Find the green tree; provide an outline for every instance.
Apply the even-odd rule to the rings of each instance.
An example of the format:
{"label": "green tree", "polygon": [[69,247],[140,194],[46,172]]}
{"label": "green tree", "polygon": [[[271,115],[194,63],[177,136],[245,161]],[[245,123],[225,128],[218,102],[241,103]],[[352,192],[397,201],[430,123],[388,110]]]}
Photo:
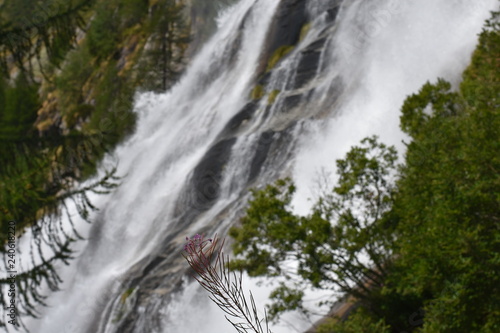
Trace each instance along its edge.
{"label": "green tree", "polygon": [[316,333],[333,333],[331,332],[340,333],[391,333],[390,326],[385,324],[383,319],[378,320],[362,308],[357,308],[353,313],[349,315],[349,320],[344,322],[336,318],[330,318],[316,328]]}
{"label": "green tree", "polygon": [[20,72],[12,84],[6,79],[0,78],[0,140],[19,140],[26,137],[33,137],[33,124],[37,116],[36,112],[41,105],[38,94],[38,89],[39,85],[32,81],[26,73]]}
{"label": "green tree", "polygon": [[20,1],[6,1],[0,7],[0,16],[3,20],[0,26],[0,69],[4,75],[9,75],[9,68],[15,64],[20,70],[25,70],[27,65],[31,68],[33,59],[40,59],[42,52],[46,52],[49,60],[55,64],[59,64],[75,42],[78,29],[84,29],[85,24],[84,13],[91,7],[95,0],[82,0],[78,2],[71,1],[65,2],[55,0],[47,1],[42,4],[31,0],[22,0]]}
{"label": "green tree", "polygon": [[[83,147],[82,151],[66,151],[61,147],[55,160],[47,158],[43,153],[26,145],[18,146],[8,145],[12,153],[8,155],[11,160],[9,164],[3,165],[0,174],[0,225],[2,232],[0,236],[0,250],[5,271],[10,271],[7,267],[10,259],[15,260],[17,273],[15,281],[16,289],[16,307],[18,323],[22,325],[21,315],[39,316],[39,305],[44,305],[45,296],[40,291],[47,286],[51,291],[56,291],[61,280],[56,269],[57,265],[63,263],[67,264],[72,255],[71,245],[76,239],[83,239],[75,228],[69,204],[74,204],[80,217],[90,222],[90,212],[96,209],[89,200],[88,193],[106,194],[118,185],[114,169],[109,171],[102,177],[81,188],[74,188],[74,181],[77,177],[71,174],[71,165],[85,162],[88,147]],[[17,255],[11,256],[9,241],[16,241],[14,236],[19,237],[20,231],[31,230],[30,249],[31,261],[21,266],[19,260],[19,242],[16,242]],[[13,282],[3,275],[0,279],[0,328],[6,325],[9,301],[5,292],[10,288],[4,288]],[[12,231],[10,221],[15,221],[15,234],[9,234],[7,230]],[[61,219],[65,219],[70,224],[65,227]],[[47,183],[47,178],[52,180]]]}
{"label": "green tree", "polygon": [[[305,310],[302,304],[303,288],[311,287],[348,293],[362,300],[371,299],[382,286],[391,264],[394,220],[389,213],[393,199],[397,155],[395,149],[377,142],[376,137],[363,139],[361,146],[352,148],[345,159],[337,161],[339,182],[331,194],[324,196],[316,203],[311,214],[307,216],[298,216],[292,213],[290,205],[295,188],[290,179],[280,180],[260,191],[252,190],[253,196],[246,214],[241,220],[241,226],[232,227],[230,234],[235,240],[233,248],[239,259],[233,261],[232,267],[246,270],[250,276],[284,276],[286,280],[270,295],[274,302],[269,311],[271,318],[276,318],[283,311],[294,309]],[[296,269],[285,269],[287,260],[299,262]]]}
{"label": "green tree", "polygon": [[116,2],[112,1],[113,2],[103,2],[98,6],[95,17],[91,23],[87,36],[88,47],[90,54],[100,60],[113,56],[114,52],[117,52],[118,46],[120,39],[120,31],[119,27],[120,23]]}
{"label": "green tree", "polygon": [[148,48],[145,52],[141,65],[145,75],[142,84],[143,88],[158,91],[166,91],[179,77],[184,67],[184,57],[186,49],[191,40],[190,33],[190,27],[186,24],[185,13],[185,5],[181,2],[174,0],[162,0],[153,6],[153,13],[149,23],[150,27],[151,35],[148,41]]}
{"label": "green tree", "polygon": [[451,92],[450,84],[442,80],[433,85],[427,83],[419,93],[409,97],[404,105],[401,120],[402,128],[414,139],[408,145],[406,156],[406,165],[402,168],[398,199],[395,205],[396,212],[404,222],[399,225],[398,232],[401,241],[397,243],[399,274],[392,277],[392,282],[403,295],[412,294],[425,299],[425,319],[422,332],[493,332],[500,329],[500,297],[498,272],[500,268],[499,252],[500,246],[499,217],[500,213],[500,156],[500,116],[499,109],[500,57],[498,12],[487,23],[480,37],[470,65],[465,72],[458,92]]}

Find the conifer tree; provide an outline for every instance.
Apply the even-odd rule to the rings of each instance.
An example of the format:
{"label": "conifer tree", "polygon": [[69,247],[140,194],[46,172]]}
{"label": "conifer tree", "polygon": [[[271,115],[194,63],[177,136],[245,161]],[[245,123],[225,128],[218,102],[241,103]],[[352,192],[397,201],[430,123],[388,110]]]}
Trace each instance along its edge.
{"label": "conifer tree", "polygon": [[152,16],[151,20],[152,34],[148,42],[147,48],[145,53],[143,65],[147,74],[143,87],[154,90],[165,91],[177,80],[183,69],[184,65],[184,55],[187,47],[190,41],[190,29],[186,24],[184,3],[174,0],[162,0],[155,5],[152,9]]}
{"label": "conifer tree", "polygon": [[41,3],[30,0],[22,0],[18,1],[6,1],[0,8],[0,16],[2,20],[0,27],[0,70],[5,75],[9,75],[11,65],[23,70],[32,67],[32,59],[40,59],[41,54],[45,52],[50,62],[58,65],[75,42],[78,30],[86,28],[83,14],[91,7],[95,0],[82,0],[78,2],[63,2],[54,0]]}

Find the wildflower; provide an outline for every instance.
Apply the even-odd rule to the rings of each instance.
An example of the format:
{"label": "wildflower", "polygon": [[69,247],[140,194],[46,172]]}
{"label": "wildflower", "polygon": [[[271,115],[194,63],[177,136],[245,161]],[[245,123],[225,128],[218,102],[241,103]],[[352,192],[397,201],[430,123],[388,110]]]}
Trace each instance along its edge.
{"label": "wildflower", "polygon": [[199,275],[204,273],[210,266],[212,258],[217,242],[215,242],[211,239],[204,239],[204,236],[197,234],[191,238],[186,237],[187,242],[184,247],[184,251],[186,252],[185,257],[190,265]]}
{"label": "wildflower", "polygon": [[230,272],[227,266],[229,261],[228,257],[224,257],[222,250],[224,243],[224,239],[219,247],[217,235],[212,239],[205,239],[203,235],[197,234],[191,238],[187,237],[183,255],[196,274],[195,278],[200,285],[211,294],[210,299],[216,303],[223,311],[231,317],[240,319],[240,322],[235,322],[226,316],[226,319],[241,333],[249,332],[262,333],[266,332],[271,333],[267,326],[267,315],[266,318],[266,330],[264,331],[262,326],[262,322],[259,318],[253,296],[250,292],[250,297],[251,311],[242,288],[242,272],[237,276],[235,272]]}

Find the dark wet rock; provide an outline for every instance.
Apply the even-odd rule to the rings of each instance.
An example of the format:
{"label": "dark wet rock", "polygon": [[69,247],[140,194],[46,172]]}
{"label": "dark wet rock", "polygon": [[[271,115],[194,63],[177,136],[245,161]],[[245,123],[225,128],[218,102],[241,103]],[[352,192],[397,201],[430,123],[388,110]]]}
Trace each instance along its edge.
{"label": "dark wet rock", "polygon": [[224,168],[230,157],[232,148],[236,141],[235,136],[227,139],[222,139],[212,146],[203,157],[193,171],[189,184],[183,191],[175,204],[173,215],[173,219],[177,220],[176,224],[188,224],[200,214],[210,208],[220,195],[220,189],[222,178]]}
{"label": "dark wet rock", "polygon": [[320,61],[322,48],[323,48],[326,41],[325,36],[313,42],[309,45],[301,52],[299,62],[297,66],[296,75],[294,76],[292,81],[288,83],[287,89],[291,90],[300,88],[304,86],[309,82],[316,76]]}
{"label": "dark wet rock", "polygon": [[340,6],[341,5],[338,5],[334,7],[327,10],[326,12],[327,16],[326,15],[327,22],[332,22],[336,19],[339,12]]}
{"label": "dark wet rock", "polygon": [[267,85],[269,82],[271,76],[271,72],[267,72],[260,76],[261,77],[257,80],[257,84],[264,86],[268,86]]}
{"label": "dark wet rock", "polygon": [[[114,329],[110,332],[117,333],[128,333],[148,331],[161,331],[163,317],[155,316],[149,318],[147,323],[142,322],[140,309],[152,313],[158,312],[159,308],[169,303],[175,292],[181,290],[183,284],[182,279],[182,275],[186,274],[187,267],[171,269],[178,266],[184,259],[179,254],[179,246],[172,240],[184,230],[173,230],[173,235],[169,234],[164,241],[161,250],[156,253],[146,257],[133,267],[131,273],[127,279],[121,282],[122,295],[115,299],[113,308],[108,307],[103,315],[111,319],[115,324]],[[133,295],[126,296],[126,303],[123,294],[132,291]],[[99,330],[95,329],[90,332],[96,332]]]}
{"label": "dark wet rock", "polygon": [[209,150],[198,164],[194,170],[192,178],[192,191],[189,210],[201,211],[208,209],[219,196],[223,170],[230,157],[232,147],[236,141],[236,138],[230,138],[218,142]]}
{"label": "dark wet rock", "polygon": [[246,104],[236,115],[231,118],[222,131],[221,134],[222,137],[226,137],[233,134],[241,125],[245,121],[250,119],[258,108],[258,101],[253,101]]}
{"label": "dark wet rock", "polygon": [[274,131],[266,131],[261,134],[258,141],[256,148],[255,153],[252,160],[250,170],[248,181],[250,182],[255,179],[255,177],[259,174],[263,164],[266,159],[271,145],[273,141],[273,137],[275,133]]}
{"label": "dark wet rock", "polygon": [[312,51],[321,51],[323,48],[327,40],[327,38],[325,37],[323,37],[316,40],[309,44],[305,50]]}
{"label": "dark wet rock", "polygon": [[148,265],[143,269],[143,275],[147,275],[151,273],[157,266],[165,260],[164,256],[159,255],[155,257],[154,258],[154,259],[150,261]]}
{"label": "dark wet rock", "polygon": [[262,166],[262,170],[267,170],[267,166],[270,165],[276,166],[278,170],[283,169],[292,158],[295,144],[295,134],[297,123],[295,120],[291,120],[283,129],[274,133],[267,155],[267,157]]}
{"label": "dark wet rock", "polygon": [[282,0],[279,5],[272,23],[266,44],[268,49],[271,54],[282,45],[295,45],[299,40],[302,27],[307,21],[306,10],[306,0]]}
{"label": "dark wet rock", "polygon": [[302,52],[297,68],[297,72],[290,86],[286,88],[292,89],[296,89],[300,88],[304,86],[313,79],[316,75],[320,60],[321,56],[321,52],[315,51],[309,51],[305,50],[307,51]]}
{"label": "dark wet rock", "polygon": [[[297,108],[310,102],[313,96],[315,90],[314,88],[304,92],[284,97],[280,103],[279,110],[280,113],[288,113]],[[304,112],[308,112],[305,109]]]}
{"label": "dark wet rock", "polygon": [[278,6],[267,36],[263,52],[261,56],[259,67],[257,71],[258,75],[262,75],[265,71],[269,60],[275,51],[282,46],[291,45],[296,45],[300,38],[300,34],[302,27],[307,21],[306,0],[282,0]]}
{"label": "dark wet rock", "polygon": [[300,103],[303,97],[302,94],[296,94],[298,95],[293,95],[285,97],[283,100],[281,110],[282,112],[286,112],[298,106]]}

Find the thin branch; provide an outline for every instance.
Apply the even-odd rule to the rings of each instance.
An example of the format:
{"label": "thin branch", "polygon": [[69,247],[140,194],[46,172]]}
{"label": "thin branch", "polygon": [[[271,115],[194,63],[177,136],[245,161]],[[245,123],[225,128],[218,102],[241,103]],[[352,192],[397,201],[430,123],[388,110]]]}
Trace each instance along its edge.
{"label": "thin branch", "polygon": [[[204,239],[204,236],[196,235],[191,238],[186,238],[187,242],[184,248],[185,252],[183,255],[196,274],[195,279],[203,288],[211,294],[210,299],[227,314],[226,318],[238,332],[271,333],[268,326],[267,314],[265,314],[265,318],[260,320],[254,298],[250,291],[250,304],[244,293],[242,285],[242,271],[238,275],[234,272],[230,272],[228,268],[229,261],[229,257],[224,255],[222,249],[224,244],[224,240],[219,244],[219,240],[216,235],[213,239]],[[266,324],[265,331],[262,325],[264,320]]]}

